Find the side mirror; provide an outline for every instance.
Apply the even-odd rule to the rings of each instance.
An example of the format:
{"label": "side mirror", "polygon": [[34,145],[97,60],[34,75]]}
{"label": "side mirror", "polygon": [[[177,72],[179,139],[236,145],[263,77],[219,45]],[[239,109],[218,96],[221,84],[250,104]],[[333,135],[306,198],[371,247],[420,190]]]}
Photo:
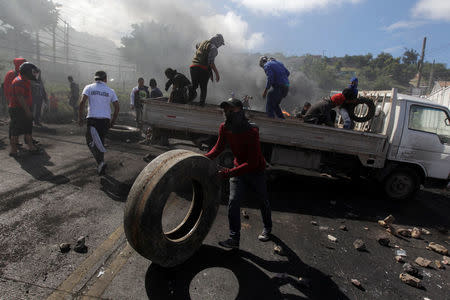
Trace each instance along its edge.
{"label": "side mirror", "polygon": [[445,121],[446,126],[450,126],[450,118],[446,118]]}

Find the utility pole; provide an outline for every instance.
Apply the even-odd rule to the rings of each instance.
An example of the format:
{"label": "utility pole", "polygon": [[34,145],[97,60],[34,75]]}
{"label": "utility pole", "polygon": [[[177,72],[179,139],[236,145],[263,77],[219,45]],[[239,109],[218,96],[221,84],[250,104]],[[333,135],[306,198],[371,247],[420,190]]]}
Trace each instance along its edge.
{"label": "utility pole", "polygon": [[419,62],[418,69],[418,77],[417,86],[415,87],[419,88],[420,86],[422,74],[422,71],[424,59],[425,53],[426,41],[426,37],[424,37],[423,41],[421,57]]}
{"label": "utility pole", "polygon": [[434,70],[435,61],[433,58],[433,62],[432,64],[429,78],[428,87],[428,93],[430,93],[432,89],[432,84],[433,80]]}
{"label": "utility pole", "polygon": [[65,25],[65,37],[64,35],[65,52],[66,64],[70,63],[69,62],[69,28],[70,28],[69,24],[65,21],[63,19],[63,21]]}
{"label": "utility pole", "polygon": [[35,33],[36,47],[36,59],[39,66],[40,66],[40,42],[39,33],[39,29],[36,29]]}
{"label": "utility pole", "polygon": [[56,31],[55,33],[57,24],[53,24],[52,31],[52,43],[53,59],[53,63],[56,63]]}

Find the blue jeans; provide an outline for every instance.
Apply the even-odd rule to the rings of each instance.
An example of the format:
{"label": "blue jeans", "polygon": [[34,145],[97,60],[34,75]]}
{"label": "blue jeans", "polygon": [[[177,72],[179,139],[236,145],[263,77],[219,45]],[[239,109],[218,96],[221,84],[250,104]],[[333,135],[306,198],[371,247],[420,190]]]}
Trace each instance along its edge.
{"label": "blue jeans", "polygon": [[236,177],[230,178],[229,182],[230,184],[230,189],[228,209],[228,215],[230,231],[230,238],[240,240],[240,234],[241,224],[240,215],[240,207],[241,201],[246,195],[254,195],[260,202],[261,208],[260,206],[264,227],[265,229],[271,231],[272,225],[270,203],[269,203],[265,177],[264,172],[259,172],[255,173],[251,173]]}
{"label": "blue jeans", "polygon": [[278,118],[284,119],[286,119],[285,118],[280,107],[281,100],[287,95],[288,91],[288,86],[273,86],[269,91],[267,95],[266,112],[268,117],[273,118],[275,118],[275,114]]}

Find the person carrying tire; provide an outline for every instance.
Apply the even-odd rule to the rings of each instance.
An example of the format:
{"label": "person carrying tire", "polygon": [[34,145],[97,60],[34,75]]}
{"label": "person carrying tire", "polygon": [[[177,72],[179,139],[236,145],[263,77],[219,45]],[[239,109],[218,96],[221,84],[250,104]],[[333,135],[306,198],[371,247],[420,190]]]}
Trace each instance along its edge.
{"label": "person carrying tire", "polygon": [[[94,78],[95,82],[86,86],[83,90],[78,113],[78,120],[80,128],[84,123],[84,108],[87,102],[88,104],[86,142],[97,163],[97,171],[99,175],[103,175],[106,168],[106,164],[104,161],[104,154],[106,150],[104,147],[104,140],[109,128],[113,126],[117,118],[120,108],[118,99],[113,89],[109,88],[106,83],[107,81],[107,74],[103,71],[97,71]],[[111,102],[114,107],[114,112],[111,120]]]}
{"label": "person carrying tire", "polygon": [[354,125],[354,124],[349,114],[349,110],[352,109],[345,104],[350,104],[350,101],[354,101],[357,99],[358,95],[358,78],[356,77],[352,77],[350,81],[349,87],[347,88],[351,90],[351,93],[349,93],[350,97],[344,104],[339,107],[339,112],[342,118],[344,123],[343,126],[344,129],[352,129]]}
{"label": "person carrying tire", "polygon": [[169,97],[168,102],[173,103],[185,104],[189,102],[191,95],[193,91],[191,83],[188,78],[184,75],[171,68],[167,68],[165,71],[165,74],[168,79],[165,86],[165,90],[168,91],[171,85],[172,86],[172,90]]}
{"label": "person carrying tire", "polygon": [[143,104],[142,100],[150,97],[150,93],[148,87],[144,85],[144,80],[142,77],[138,79],[138,85],[132,89],[130,96],[130,105],[131,109],[135,109],[137,127],[140,128],[142,127],[143,105]]}
{"label": "person carrying tire", "polygon": [[336,113],[332,108],[339,107],[347,101],[347,99],[353,99],[354,95],[352,89],[347,88],[341,93],[336,94],[329,98],[325,98],[313,104],[304,117],[304,122],[319,125],[324,124],[327,126],[334,127],[336,117]]}
{"label": "person carrying tire", "polygon": [[218,176],[225,179],[229,179],[230,185],[230,189],[228,209],[228,215],[230,234],[230,238],[219,242],[220,245],[227,248],[239,248],[240,234],[241,225],[240,218],[240,204],[243,199],[251,194],[255,196],[261,203],[261,212],[264,225],[264,229],[258,237],[259,241],[269,241],[272,228],[271,211],[267,190],[265,175],[264,173],[266,164],[265,160],[262,154],[259,139],[259,131],[257,127],[251,124],[245,116],[242,101],[232,98],[227,101],[222,102],[219,106],[223,109],[226,119],[226,121],[220,125],[218,139],[212,150],[206,154],[207,158],[214,159],[229,146],[235,158],[234,163],[235,167],[230,169],[224,167],[218,171]]}
{"label": "person carrying tire", "polygon": [[259,62],[260,67],[263,68],[267,76],[267,83],[264,91],[262,95],[263,100],[267,95],[266,111],[268,118],[275,118],[275,116],[281,119],[285,119],[284,115],[280,107],[280,104],[283,98],[287,96],[289,89],[289,78],[290,73],[285,67],[282,63],[273,58],[269,58],[266,56],[261,56]]}
{"label": "person carrying tire", "polygon": [[215,59],[218,54],[218,48],[224,45],[224,39],[222,34],[217,34],[210,39],[197,44],[196,47],[196,51],[194,55],[190,69],[191,78],[194,92],[189,101],[195,100],[197,94],[196,91],[200,86],[200,99],[199,104],[204,107],[207,94],[207,85],[210,78],[214,82],[213,71],[216,78],[216,82],[219,82],[220,76],[215,63]]}

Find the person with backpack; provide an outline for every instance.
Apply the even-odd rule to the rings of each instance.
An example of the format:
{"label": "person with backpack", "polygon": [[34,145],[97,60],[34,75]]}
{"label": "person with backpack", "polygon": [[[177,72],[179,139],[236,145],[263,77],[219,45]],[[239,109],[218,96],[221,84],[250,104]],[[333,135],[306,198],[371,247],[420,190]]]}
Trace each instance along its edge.
{"label": "person with backpack", "polygon": [[216,34],[215,36],[196,45],[196,50],[190,67],[190,71],[193,89],[195,91],[192,95],[191,101],[196,98],[196,91],[200,86],[200,99],[199,104],[204,107],[207,94],[207,87],[209,79],[214,80],[212,70],[216,78],[216,82],[219,82],[220,76],[215,63],[215,59],[218,54],[218,47],[225,45],[222,34]]}
{"label": "person with backpack", "polygon": [[137,127],[140,128],[142,127],[143,105],[143,104],[142,100],[150,97],[149,89],[148,86],[144,86],[144,80],[141,76],[139,79],[138,77],[138,85],[132,89],[130,96],[130,103],[131,109],[134,109],[136,114],[136,119]]}

